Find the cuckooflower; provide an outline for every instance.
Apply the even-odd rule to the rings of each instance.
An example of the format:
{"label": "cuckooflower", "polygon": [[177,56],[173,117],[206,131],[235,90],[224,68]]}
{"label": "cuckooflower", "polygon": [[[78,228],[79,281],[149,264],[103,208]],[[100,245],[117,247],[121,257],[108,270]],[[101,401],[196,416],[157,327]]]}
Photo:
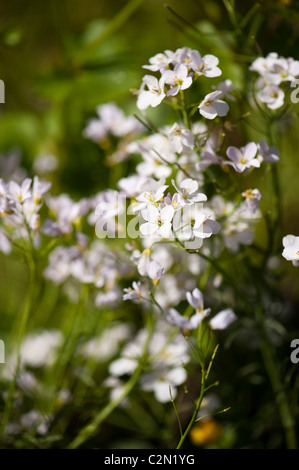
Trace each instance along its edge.
{"label": "cuckooflower", "polygon": [[172,184],[176,189],[181,199],[184,204],[193,204],[199,202],[203,202],[207,200],[207,196],[205,194],[198,192],[198,183],[197,181],[190,178],[186,178],[180,183],[180,187],[178,189],[176,186],[174,180],[172,180]]}
{"label": "cuckooflower", "polygon": [[260,101],[266,104],[268,108],[272,109],[276,109],[282,106],[284,102],[285,93],[276,85],[274,84],[270,84],[265,86],[262,90],[257,93],[257,97],[258,97]]}
{"label": "cuckooflower", "polygon": [[198,328],[204,317],[203,317],[201,313],[197,313],[188,318],[183,316],[179,313],[178,313],[176,309],[172,308],[171,307],[168,311],[166,318],[166,321],[172,325],[180,328],[182,332],[185,336],[188,336],[191,332],[191,330]]}
{"label": "cuckooflower", "polygon": [[290,260],[294,266],[299,266],[299,236],[295,236],[290,234],[286,236],[284,236],[282,241],[284,248],[282,254],[282,255],[286,260]]}
{"label": "cuckooflower", "polygon": [[247,189],[246,191],[242,192],[242,196],[245,198],[247,207],[250,213],[255,213],[259,206],[259,202],[262,196],[261,195],[260,191],[257,189]]}
{"label": "cuckooflower", "polygon": [[214,316],[209,322],[210,327],[215,330],[222,330],[227,328],[230,324],[234,322],[237,318],[235,314],[231,308],[230,308],[223,310]]}
{"label": "cuckooflower", "polygon": [[170,85],[170,89],[167,92],[167,96],[175,96],[180,90],[184,90],[190,87],[192,83],[192,77],[188,75],[188,69],[185,65],[181,64],[177,64],[174,68],[174,70],[162,70],[162,77],[166,84]]}
{"label": "cuckooflower", "polygon": [[173,206],[167,205],[160,210],[156,207],[152,205],[147,207],[140,212],[142,216],[147,222],[140,226],[140,232],[145,236],[154,235],[152,234],[156,233],[164,238],[169,238],[171,230],[171,222],[174,214],[174,210]]}
{"label": "cuckooflower", "polygon": [[206,309],[204,309],[204,298],[202,293],[198,288],[194,288],[192,292],[187,292],[186,294],[186,298],[188,302],[196,311],[196,313],[200,313],[202,316],[204,318],[210,314],[211,310],[210,308]]}
{"label": "cuckooflower", "polygon": [[199,109],[199,113],[204,117],[208,119],[214,119],[217,115],[221,117],[226,116],[229,110],[229,105],[219,98],[223,97],[222,91],[217,90],[205,96],[204,100],[202,101],[198,107]]}
{"label": "cuckooflower", "polygon": [[124,291],[123,300],[138,300],[141,298],[142,294],[140,289],[141,287],[141,283],[139,282],[134,281],[132,284],[132,287],[134,288],[125,288]]}
{"label": "cuckooflower", "polygon": [[192,50],[190,54],[191,56],[191,61],[190,65],[193,71],[199,76],[203,75],[207,77],[211,77],[211,78],[220,76],[222,73],[221,69],[217,66],[219,62],[218,58],[214,55],[208,54],[202,57],[198,51]]}
{"label": "cuckooflower", "polygon": [[243,147],[239,148],[232,146],[228,147],[226,154],[230,158],[231,162],[226,162],[224,163],[233,166],[236,171],[240,173],[251,167],[260,167],[260,163],[256,156],[257,150],[257,146],[254,142],[250,142]]}
{"label": "cuckooflower", "polygon": [[269,147],[268,143],[264,139],[259,142],[257,146],[258,148],[258,153],[257,157],[260,162],[265,161],[271,162],[275,162],[279,161],[278,150],[277,146],[273,146]]}
{"label": "cuckooflower", "polygon": [[163,100],[166,96],[164,89],[164,81],[165,83],[164,77],[161,77],[159,81],[155,76],[145,75],[143,78],[142,85],[138,93],[137,105],[138,109],[142,111],[148,108],[149,106],[154,107],[158,106]]}

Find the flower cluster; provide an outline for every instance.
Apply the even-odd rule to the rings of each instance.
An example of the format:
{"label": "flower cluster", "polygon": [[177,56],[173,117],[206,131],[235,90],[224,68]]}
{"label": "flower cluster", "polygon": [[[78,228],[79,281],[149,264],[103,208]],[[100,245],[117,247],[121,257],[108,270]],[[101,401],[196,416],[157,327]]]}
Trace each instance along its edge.
{"label": "flower cluster", "polygon": [[[216,56],[209,54],[203,56],[196,50],[186,47],[175,50],[175,52],[167,50],[163,53],[159,53],[149,59],[149,64],[142,67],[150,71],[161,73],[158,78],[152,75],[145,75],[142,80],[142,84],[137,93],[138,94],[137,107],[142,111],[146,110],[149,106],[156,107],[167,97],[173,97],[186,90],[200,77],[214,78],[220,76],[222,72],[218,65],[219,61]],[[198,106],[200,114],[208,119],[213,119],[217,116],[226,116],[230,107],[221,98],[233,89],[231,83],[224,82],[219,85],[218,89],[206,95],[202,101]]]}
{"label": "flower cluster", "polygon": [[274,110],[280,108],[284,103],[285,94],[283,90],[285,83],[294,81],[299,75],[299,61],[292,58],[287,58],[280,56],[275,52],[271,52],[265,57],[260,57],[254,60],[250,67],[251,71],[257,72],[260,76],[256,83],[256,88],[259,90],[257,94],[258,99],[262,102],[265,103],[268,108]]}

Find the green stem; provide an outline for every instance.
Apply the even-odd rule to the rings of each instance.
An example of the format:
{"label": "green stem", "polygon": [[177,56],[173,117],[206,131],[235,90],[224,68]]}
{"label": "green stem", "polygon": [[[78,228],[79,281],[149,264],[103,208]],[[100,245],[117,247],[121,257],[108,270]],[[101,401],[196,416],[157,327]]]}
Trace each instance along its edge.
{"label": "green stem", "polygon": [[180,94],[182,109],[182,113],[184,124],[186,128],[191,129],[191,125],[187,111],[187,107],[185,98],[184,91],[180,90]]}
{"label": "green stem", "polygon": [[202,368],[201,375],[201,387],[200,394],[195,407],[194,412],[190,421],[188,425],[177,446],[177,449],[180,449],[182,446],[191,429],[193,425],[196,420],[198,412],[202,403],[204,397],[206,380],[206,372],[203,366]]}
{"label": "green stem", "polygon": [[21,319],[20,326],[18,333],[17,340],[17,361],[16,366],[13,377],[10,383],[9,391],[7,400],[5,406],[0,429],[0,439],[2,439],[5,429],[10,417],[13,406],[14,396],[18,377],[21,365],[21,348],[23,339],[25,334],[29,316],[31,310],[34,297],[35,283],[35,264],[31,253],[27,253],[27,257],[29,268],[29,283],[27,295]]}

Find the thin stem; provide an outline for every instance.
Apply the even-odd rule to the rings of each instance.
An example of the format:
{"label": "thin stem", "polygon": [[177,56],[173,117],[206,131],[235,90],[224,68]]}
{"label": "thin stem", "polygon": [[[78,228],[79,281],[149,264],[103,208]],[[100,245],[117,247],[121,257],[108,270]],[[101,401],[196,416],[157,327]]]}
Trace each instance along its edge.
{"label": "thin stem", "polygon": [[182,109],[182,113],[184,124],[186,128],[191,129],[191,125],[187,111],[186,99],[185,98],[184,91],[180,90],[180,94]]}
{"label": "thin stem", "polygon": [[184,433],[181,437],[176,449],[180,449],[182,446],[191,429],[193,425],[196,420],[198,412],[202,403],[204,397],[206,380],[206,372],[204,368],[205,367],[202,367],[201,374],[201,385],[200,394],[198,399],[191,419]]}
{"label": "thin stem", "polygon": [[29,282],[26,300],[24,306],[17,338],[17,361],[16,366],[13,377],[10,384],[8,396],[4,410],[2,421],[0,429],[0,439],[2,439],[5,429],[10,417],[13,406],[14,396],[15,391],[18,377],[21,365],[21,348],[23,339],[25,334],[29,316],[31,310],[34,297],[35,283],[35,265],[32,254],[31,252],[26,252],[27,257],[29,269]]}

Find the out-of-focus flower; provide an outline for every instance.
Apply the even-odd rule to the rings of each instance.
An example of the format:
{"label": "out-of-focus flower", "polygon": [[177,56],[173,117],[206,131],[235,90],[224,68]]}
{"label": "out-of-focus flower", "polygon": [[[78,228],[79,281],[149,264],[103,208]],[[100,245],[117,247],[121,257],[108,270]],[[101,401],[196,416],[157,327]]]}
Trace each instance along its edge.
{"label": "out-of-focus flower", "polygon": [[210,308],[206,309],[204,309],[204,297],[202,292],[197,288],[196,288],[191,292],[187,292],[186,294],[186,298],[188,302],[196,311],[196,313],[200,313],[203,317],[204,318],[208,316],[210,314],[211,310]]}
{"label": "out-of-focus flower", "polygon": [[168,135],[171,143],[175,152],[180,153],[187,151],[194,148],[194,136],[192,132],[188,129],[176,123],[175,122],[169,131]]}
{"label": "out-of-focus flower", "polygon": [[257,145],[258,149],[258,153],[257,157],[262,163],[262,161],[275,162],[279,161],[278,148],[274,146],[269,147],[268,143],[264,140],[262,140]]}
{"label": "out-of-focus flower", "polygon": [[219,439],[223,432],[221,424],[216,421],[215,419],[211,418],[206,419],[199,422],[194,425],[190,432],[190,438],[193,445],[200,446],[204,447],[211,444],[215,442]]}
{"label": "out-of-focus flower", "polygon": [[142,297],[141,286],[141,282],[139,282],[133,281],[132,288],[125,288],[124,291],[123,300],[138,300]]}
{"label": "out-of-focus flower", "polygon": [[245,198],[247,207],[250,212],[255,213],[259,206],[260,201],[262,196],[261,195],[260,191],[257,189],[247,189],[246,191],[242,192],[242,196]]}
{"label": "out-of-focus flower", "polygon": [[228,309],[223,310],[214,316],[209,322],[210,327],[215,330],[222,330],[227,328],[230,324],[234,322],[237,318],[235,314],[231,308],[226,308]]}
{"label": "out-of-focus flower", "polygon": [[274,84],[270,84],[265,86],[262,90],[257,93],[257,97],[258,97],[260,101],[266,104],[268,108],[272,109],[276,109],[282,106],[284,102],[285,93],[276,85]]}
{"label": "out-of-focus flower", "polygon": [[222,92],[222,97],[231,101],[235,101],[236,100],[235,97],[230,94],[230,92],[234,91],[235,89],[230,79],[226,79],[218,84],[217,87],[211,87],[214,89],[218,90]]}
{"label": "out-of-focus flower", "polygon": [[148,266],[148,275],[152,281],[155,286],[157,286],[164,273],[164,268],[156,261],[154,260],[150,262]]}
{"label": "out-of-focus flower", "polygon": [[170,308],[167,313],[166,320],[167,321],[172,325],[180,328],[182,332],[185,336],[188,336],[191,332],[191,330],[197,329],[204,317],[201,313],[197,313],[188,318],[183,316],[179,313],[174,308]]}
{"label": "out-of-focus flower", "polygon": [[295,236],[291,234],[290,234],[286,236],[284,236],[282,241],[284,249],[283,250],[282,255],[286,260],[290,260],[294,266],[299,266],[299,236]]}

